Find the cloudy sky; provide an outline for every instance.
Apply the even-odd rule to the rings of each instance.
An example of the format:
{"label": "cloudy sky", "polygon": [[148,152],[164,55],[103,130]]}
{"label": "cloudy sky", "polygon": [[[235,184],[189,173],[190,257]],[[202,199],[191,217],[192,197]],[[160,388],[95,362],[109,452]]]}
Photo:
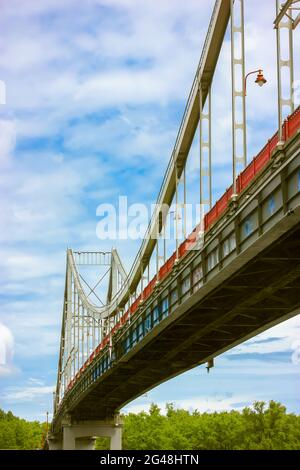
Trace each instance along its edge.
{"label": "cloudy sky", "polygon": [[[129,202],[150,204],[155,201],[174,143],[185,104],[199,59],[214,0],[161,0],[155,3],[151,0],[0,0],[0,205],[1,220],[0,243],[0,407],[30,419],[44,419],[46,411],[52,409],[52,394],[56,378],[64,282],[65,250],[69,246],[75,249],[108,249],[116,245],[125,264],[129,268],[140,242],[129,241],[100,241],[96,235],[98,204],[116,203],[120,195],[128,196]],[[217,360],[215,369],[207,376],[204,366],[161,386],[127,406],[127,410],[147,408],[152,401],[162,404],[172,401],[179,406],[209,410],[239,408],[256,400],[278,400],[286,404],[289,410],[299,412],[300,358],[300,321],[297,317],[234,349]],[[262,90],[250,82],[247,101],[249,157],[255,155],[276,129],[276,75],[274,19],[275,0],[246,0],[246,35],[247,71],[263,67],[268,83]],[[214,198],[218,197],[230,183],[231,133],[230,96],[230,44],[227,36],[222,50],[213,86],[213,130]],[[189,160],[191,190],[199,167],[197,136]],[[300,57],[298,33],[294,55]],[[299,64],[296,60],[296,78],[300,79]]]}

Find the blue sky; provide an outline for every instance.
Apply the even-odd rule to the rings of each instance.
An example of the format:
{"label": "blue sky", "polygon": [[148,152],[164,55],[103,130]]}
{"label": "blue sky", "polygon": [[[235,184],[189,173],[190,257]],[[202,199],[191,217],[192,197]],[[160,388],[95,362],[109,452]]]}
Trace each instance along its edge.
{"label": "blue sky", "polygon": [[[154,203],[174,144],[185,104],[199,59],[214,0],[162,0],[158,2],[147,0],[89,0],[82,2],[71,0],[9,0],[0,0],[0,80],[6,84],[6,104],[0,105],[0,207],[1,211],[0,340],[11,357],[6,364],[0,364],[0,406],[29,419],[44,419],[46,410],[52,410],[52,393],[56,379],[64,280],[66,246],[76,249],[108,249],[116,245],[127,268],[133,261],[139,242],[127,241],[99,241],[96,236],[96,209],[100,203],[116,203],[119,195],[127,195],[130,203]],[[127,406],[126,410],[147,409],[152,400],[162,405],[173,400],[178,406],[208,410],[239,408],[256,400],[280,400],[292,411],[300,412],[299,397],[300,373],[299,365],[300,321],[297,317],[230,351],[216,361],[216,367],[208,376],[204,366],[164,384]],[[247,71],[263,67],[268,83],[262,90],[249,83],[247,102],[249,156],[255,155],[277,128],[275,38],[273,27],[275,0],[246,0],[246,35]],[[213,86],[213,134],[214,194],[216,199],[230,183],[231,133],[230,96],[230,44],[227,37],[223,47]],[[196,135],[189,162],[190,199],[194,197],[196,175],[199,167]],[[296,34],[295,57],[300,57],[299,38]],[[299,78],[299,60],[295,69]]]}

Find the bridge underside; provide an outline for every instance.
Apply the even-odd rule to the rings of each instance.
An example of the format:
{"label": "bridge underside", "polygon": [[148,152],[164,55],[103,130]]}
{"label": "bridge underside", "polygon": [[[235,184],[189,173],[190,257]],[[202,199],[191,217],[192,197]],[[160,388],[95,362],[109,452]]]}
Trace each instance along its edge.
{"label": "bridge underside", "polygon": [[[145,344],[135,347],[131,354],[125,356],[84,396],[68,411],[74,420],[87,419],[105,419],[134,398],[157,385],[216,356],[262,331],[294,315],[300,304],[300,221],[294,229],[278,240],[226,280],[217,288],[192,306]],[[290,215],[294,217],[299,219],[299,215]]]}

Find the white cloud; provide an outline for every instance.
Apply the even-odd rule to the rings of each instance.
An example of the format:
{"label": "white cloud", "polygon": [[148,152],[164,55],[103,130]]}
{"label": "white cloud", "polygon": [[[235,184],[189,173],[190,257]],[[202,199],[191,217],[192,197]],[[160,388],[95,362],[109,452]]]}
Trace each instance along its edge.
{"label": "white cloud", "polygon": [[39,386],[44,386],[44,381],[40,379],[30,377],[28,380],[29,383],[31,383],[35,384]]}
{"label": "white cloud", "polygon": [[14,339],[12,334],[9,328],[0,322],[0,376],[6,375],[13,371],[13,365],[14,343]]}
{"label": "white cloud", "polygon": [[2,80],[0,80],[0,105],[5,105],[6,103],[6,85],[4,81]]}
{"label": "white cloud", "polygon": [[0,119],[0,168],[6,166],[10,161],[11,156],[13,151],[15,147],[16,139],[16,126],[14,121],[6,119]]}
{"label": "white cloud", "polygon": [[[258,353],[265,354],[269,353],[290,351],[292,357],[293,348],[293,344],[300,340],[300,317],[299,312],[295,312],[296,316],[288,321],[280,324],[268,330],[234,349],[234,354],[241,353]],[[269,341],[270,338],[274,338],[274,340]]]}
{"label": "white cloud", "polygon": [[[10,170],[0,176],[3,198],[1,209],[2,222],[8,228],[0,234],[1,240],[10,242],[25,241],[30,242],[37,241],[54,245],[59,240],[65,247],[73,235],[74,228],[84,224],[84,216],[83,207],[88,197],[88,191],[85,195],[85,189],[100,177],[104,179],[108,168],[101,168],[98,162],[93,158],[82,158],[72,162],[61,159],[59,154],[47,155],[40,154],[40,161],[35,163],[35,158],[23,155],[24,163],[16,165]],[[99,173],[95,174],[95,166],[99,166]],[[80,230],[78,230],[76,237],[80,237]],[[103,188],[102,193],[107,190]]]}
{"label": "white cloud", "polygon": [[[243,409],[246,405],[250,407],[254,400],[252,396],[237,395],[235,396],[200,396],[192,397],[187,399],[171,400],[176,409],[184,409],[190,412],[197,410],[202,413],[209,412],[217,412]],[[149,412],[151,405],[151,401],[143,402],[126,406],[122,411],[126,414],[130,413]],[[167,401],[166,401],[156,403],[164,415],[166,412],[166,407]]]}
{"label": "white cloud", "polygon": [[30,387],[32,386],[26,387],[22,388],[14,387],[8,387],[2,395],[2,398],[5,402],[10,403],[27,402],[31,402],[41,398],[41,397],[46,396],[52,394],[54,390],[54,386],[42,386]]}
{"label": "white cloud", "polygon": [[[63,282],[63,277],[57,285],[51,280],[45,280],[36,286],[36,291],[31,296],[29,287],[23,300],[13,300],[2,304],[2,311],[1,316],[10,329],[13,333],[15,338],[15,349],[16,359],[20,359],[50,356],[55,356],[55,368],[59,345],[59,336],[62,312]],[[30,286],[33,281],[28,281]]]}

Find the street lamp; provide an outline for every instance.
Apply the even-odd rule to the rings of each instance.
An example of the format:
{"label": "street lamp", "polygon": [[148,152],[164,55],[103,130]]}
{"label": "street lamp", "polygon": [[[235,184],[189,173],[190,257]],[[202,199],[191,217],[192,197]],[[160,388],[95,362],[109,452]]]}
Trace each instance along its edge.
{"label": "street lamp", "polygon": [[267,81],[264,76],[263,74],[263,70],[261,69],[250,72],[246,75],[244,83],[244,95],[247,96],[247,80],[250,75],[258,73],[256,80],[255,81],[261,88],[265,83],[266,85]]}

